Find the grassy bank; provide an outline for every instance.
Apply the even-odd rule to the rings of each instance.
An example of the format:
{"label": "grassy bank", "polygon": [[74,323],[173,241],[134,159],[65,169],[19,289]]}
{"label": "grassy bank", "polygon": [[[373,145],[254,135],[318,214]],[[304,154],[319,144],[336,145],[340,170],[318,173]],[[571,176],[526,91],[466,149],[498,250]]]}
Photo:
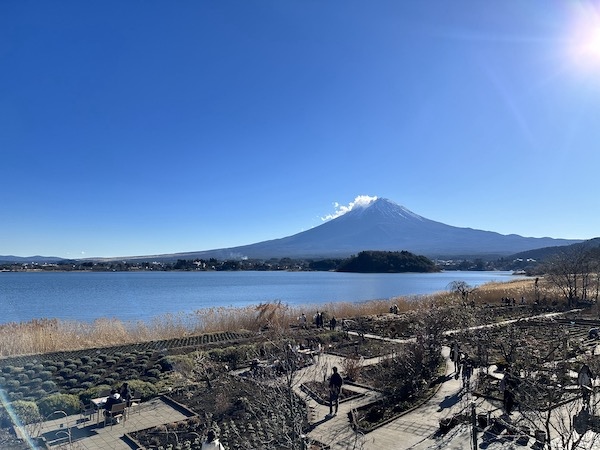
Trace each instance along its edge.
{"label": "grassy bank", "polygon": [[[390,300],[377,300],[358,303],[342,302],[319,305],[295,306],[273,303],[241,308],[211,308],[199,310],[192,314],[168,314],[149,322],[126,322],[113,318],[99,319],[91,323],[50,319],[43,319],[20,323],[11,323],[0,325],[0,357],[61,351],[76,350],[166,339],[218,331],[232,331],[241,330],[258,331],[264,327],[283,328],[298,323],[298,317],[304,312],[310,322],[317,311],[325,311],[328,318],[334,316],[338,319],[388,313],[392,303],[398,304],[399,313],[433,304],[445,304],[460,300],[449,292],[441,292],[433,295],[421,297],[400,297]],[[522,296],[530,303],[534,298],[534,280],[524,279],[507,282],[484,284],[470,293],[469,300],[479,304],[499,305],[501,297],[515,298],[519,302]],[[543,282],[539,286],[541,296],[553,296]]]}

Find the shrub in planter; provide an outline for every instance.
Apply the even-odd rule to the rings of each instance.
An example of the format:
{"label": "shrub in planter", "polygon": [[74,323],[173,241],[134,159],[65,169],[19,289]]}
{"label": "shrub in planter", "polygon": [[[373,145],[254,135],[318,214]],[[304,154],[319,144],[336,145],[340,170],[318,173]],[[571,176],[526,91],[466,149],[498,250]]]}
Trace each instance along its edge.
{"label": "shrub in planter", "polygon": [[91,399],[99,397],[102,391],[107,391],[111,390],[111,386],[107,384],[99,384],[101,385],[94,386],[85,390],[79,394],[80,399],[85,403],[89,403]]}
{"label": "shrub in planter", "polygon": [[75,395],[57,393],[47,396],[38,401],[37,405],[41,414],[45,417],[51,414],[55,411],[63,411],[68,415],[79,413],[80,407],[79,397]]}
{"label": "shrub in planter", "polygon": [[146,382],[139,380],[132,380],[127,382],[135,397],[140,397],[144,401],[154,397],[158,394],[158,390],[156,386],[152,383]]}
{"label": "shrub in planter", "polygon": [[15,400],[17,401],[12,402],[12,408],[14,412],[19,419],[23,424],[29,424],[34,423],[39,421],[41,417],[40,412],[36,403],[31,401]]}

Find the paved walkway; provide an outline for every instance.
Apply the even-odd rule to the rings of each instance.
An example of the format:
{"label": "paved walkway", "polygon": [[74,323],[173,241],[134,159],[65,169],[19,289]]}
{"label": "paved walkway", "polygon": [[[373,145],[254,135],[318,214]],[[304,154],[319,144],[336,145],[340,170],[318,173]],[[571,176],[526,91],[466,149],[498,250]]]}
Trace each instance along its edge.
{"label": "paved walkway", "polygon": [[[307,400],[313,412],[313,430],[309,433],[309,437],[330,446],[335,450],[359,448],[367,449],[424,449],[440,444],[439,427],[439,420],[470,409],[470,404],[474,402],[478,411],[489,411],[497,409],[497,405],[492,405],[488,401],[476,398],[461,387],[462,381],[453,378],[453,364],[448,361],[449,349],[445,348],[443,353],[446,358],[446,378],[432,398],[416,409],[364,435],[357,433],[351,428],[348,413],[353,409],[372,402],[380,395],[374,391],[347,385],[343,386],[350,390],[364,393],[363,397],[340,404],[338,414],[332,418],[325,417],[330,408],[318,404],[309,397]],[[330,355],[323,355],[317,365],[312,369],[312,373],[328,370],[334,365],[341,366],[341,358]],[[378,358],[363,361],[365,365],[377,362]],[[311,373],[308,369],[302,376],[307,378]]]}
{"label": "paved walkway", "polygon": [[[141,404],[138,409],[131,411],[127,419],[119,424],[104,427],[102,418],[98,426],[95,417],[85,422],[81,421],[81,415],[63,417],[43,423],[37,434],[44,437],[49,445],[53,448],[75,448],[83,450],[129,450],[137,447],[131,447],[123,438],[124,434],[184,419],[188,416],[166,403],[160,397]],[[72,442],[73,446],[68,445]]]}

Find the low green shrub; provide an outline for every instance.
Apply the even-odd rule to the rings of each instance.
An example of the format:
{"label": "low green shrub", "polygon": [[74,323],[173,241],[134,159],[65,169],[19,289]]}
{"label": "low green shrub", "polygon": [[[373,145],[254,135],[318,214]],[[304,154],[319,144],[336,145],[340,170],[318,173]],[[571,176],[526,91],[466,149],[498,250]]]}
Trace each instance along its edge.
{"label": "low green shrub", "polygon": [[51,380],[49,380],[42,382],[41,387],[41,388],[47,392],[50,392],[56,390],[57,387],[55,382]]}
{"label": "low green shrub", "polygon": [[17,400],[12,402],[12,408],[15,414],[18,418],[22,424],[29,424],[37,422],[41,419],[40,411],[36,403],[31,401]]}
{"label": "low green shrub", "polygon": [[45,397],[38,401],[37,405],[41,414],[46,417],[56,411],[63,411],[68,415],[77,414],[80,410],[80,404],[79,397],[75,395],[57,393]]}
{"label": "low green shrub", "polygon": [[52,377],[52,373],[51,371],[43,370],[38,373],[38,377],[43,381],[46,381],[51,379]]}
{"label": "low green shrub", "polygon": [[145,401],[154,397],[158,394],[157,387],[152,383],[146,382],[139,380],[132,380],[127,382],[133,393],[134,397],[138,397]]}
{"label": "low green shrub", "polygon": [[80,399],[85,403],[89,403],[92,398],[98,398],[102,391],[111,391],[111,386],[107,384],[103,383],[84,390],[84,391],[79,394]]}

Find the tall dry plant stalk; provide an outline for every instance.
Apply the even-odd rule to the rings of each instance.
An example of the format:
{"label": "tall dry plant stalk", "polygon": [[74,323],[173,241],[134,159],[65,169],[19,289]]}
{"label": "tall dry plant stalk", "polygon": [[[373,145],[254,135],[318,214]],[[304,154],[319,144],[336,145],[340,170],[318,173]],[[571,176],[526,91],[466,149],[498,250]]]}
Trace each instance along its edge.
{"label": "tall dry plant stalk", "polygon": [[[246,330],[257,331],[265,329],[278,330],[288,329],[292,324],[298,324],[298,319],[304,312],[310,322],[317,311],[325,312],[328,318],[334,316],[338,319],[388,313],[391,305],[396,304],[400,313],[418,309],[424,303],[428,305],[441,305],[453,301],[453,296],[446,291],[426,296],[399,297],[388,300],[377,300],[357,303],[341,302],[314,305],[292,306],[277,302],[239,308],[227,307],[215,307],[199,310],[191,314],[166,314],[150,321],[125,322],[115,318],[101,318],[90,323],[52,319],[42,319],[19,323],[0,324],[0,357],[74,350],[175,338],[205,333]],[[534,281],[528,279],[501,283],[490,283],[482,285],[473,292],[473,298],[478,304],[499,303],[501,297],[533,299]],[[541,296],[552,295],[546,284],[540,283]]]}

